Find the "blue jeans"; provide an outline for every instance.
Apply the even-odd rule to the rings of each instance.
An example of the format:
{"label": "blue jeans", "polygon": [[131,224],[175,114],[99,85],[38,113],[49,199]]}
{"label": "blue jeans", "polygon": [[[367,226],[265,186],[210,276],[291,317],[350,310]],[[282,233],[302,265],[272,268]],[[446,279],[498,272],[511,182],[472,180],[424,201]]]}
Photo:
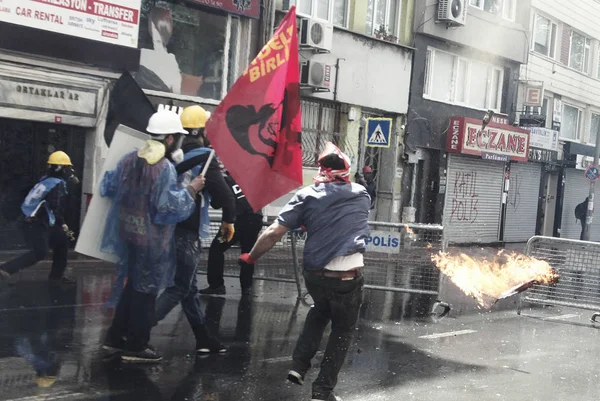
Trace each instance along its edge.
{"label": "blue jeans", "polygon": [[198,293],[196,272],[200,259],[200,242],[198,238],[198,233],[188,230],[180,229],[175,231],[176,251],[176,266],[175,281],[174,285],[166,289],[159,297],[156,304],[156,316],[157,322],[163,320],[166,316],[177,304],[181,303],[183,311],[188,321],[192,327],[202,326],[205,322],[205,318],[201,308],[201,304],[200,297]]}

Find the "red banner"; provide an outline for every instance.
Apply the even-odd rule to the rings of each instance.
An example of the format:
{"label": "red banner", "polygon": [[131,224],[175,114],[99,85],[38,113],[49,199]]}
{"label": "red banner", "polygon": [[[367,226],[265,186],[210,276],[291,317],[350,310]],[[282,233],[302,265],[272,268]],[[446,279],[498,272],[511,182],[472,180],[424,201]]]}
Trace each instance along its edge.
{"label": "red banner", "polygon": [[270,40],[263,48],[248,68],[236,82],[212,115],[206,126],[206,132],[218,156],[243,191],[254,210],[258,210],[287,193],[302,185],[302,153],[300,141],[301,119],[299,88],[299,76],[298,45],[295,7],[291,8]]}

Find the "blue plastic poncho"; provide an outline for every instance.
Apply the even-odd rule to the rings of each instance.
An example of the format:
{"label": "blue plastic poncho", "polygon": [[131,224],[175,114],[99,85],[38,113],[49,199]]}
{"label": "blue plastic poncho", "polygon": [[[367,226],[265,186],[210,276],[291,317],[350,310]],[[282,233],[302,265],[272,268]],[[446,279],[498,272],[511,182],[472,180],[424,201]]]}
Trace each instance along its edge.
{"label": "blue plastic poncho", "polygon": [[[209,207],[211,200],[211,195],[205,190],[199,194],[201,197],[201,203],[199,229],[199,238],[208,238],[210,235],[210,224]],[[200,175],[204,167],[204,163],[200,163],[179,176],[178,178],[181,185],[187,185],[191,180]],[[184,154],[184,162],[195,157],[210,153],[212,149],[204,147],[199,148],[195,148]]]}
{"label": "blue plastic poncho", "polygon": [[100,187],[101,196],[113,198],[113,204],[108,216],[105,230],[101,245],[101,251],[119,256],[117,267],[117,277],[110,304],[116,302],[123,287],[124,279],[128,276],[136,291],[155,294],[162,289],[172,285],[175,271],[175,251],[174,234],[175,224],[188,218],[194,210],[195,202],[187,190],[179,187],[174,166],[157,151],[162,146],[162,155],[165,147],[155,141],[148,141],[147,145],[138,152],[132,152],[124,156],[115,170],[106,172]]}

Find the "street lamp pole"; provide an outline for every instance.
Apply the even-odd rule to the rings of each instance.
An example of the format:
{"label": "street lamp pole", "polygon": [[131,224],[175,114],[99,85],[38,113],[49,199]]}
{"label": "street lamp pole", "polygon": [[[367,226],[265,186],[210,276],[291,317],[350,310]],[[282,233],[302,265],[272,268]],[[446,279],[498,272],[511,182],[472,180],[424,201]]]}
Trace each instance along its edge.
{"label": "street lamp pole", "polygon": [[[589,241],[591,232],[591,225],[593,220],[594,210],[594,200],[595,196],[596,180],[591,180],[588,201],[588,207],[586,215],[586,220],[584,228],[583,237],[584,240]],[[598,167],[600,162],[600,133],[596,131],[596,140],[594,162],[594,166]]]}

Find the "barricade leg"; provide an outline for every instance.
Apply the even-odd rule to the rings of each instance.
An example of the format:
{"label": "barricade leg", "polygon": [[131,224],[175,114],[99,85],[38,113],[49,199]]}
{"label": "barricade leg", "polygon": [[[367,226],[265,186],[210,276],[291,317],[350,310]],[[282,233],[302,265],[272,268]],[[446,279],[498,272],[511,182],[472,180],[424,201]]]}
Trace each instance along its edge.
{"label": "barricade leg", "polygon": [[297,235],[293,232],[290,233],[291,237],[291,241],[292,259],[295,279],[297,288],[298,296],[298,300],[303,300],[303,280],[301,272],[301,269],[298,258],[297,245]]}

